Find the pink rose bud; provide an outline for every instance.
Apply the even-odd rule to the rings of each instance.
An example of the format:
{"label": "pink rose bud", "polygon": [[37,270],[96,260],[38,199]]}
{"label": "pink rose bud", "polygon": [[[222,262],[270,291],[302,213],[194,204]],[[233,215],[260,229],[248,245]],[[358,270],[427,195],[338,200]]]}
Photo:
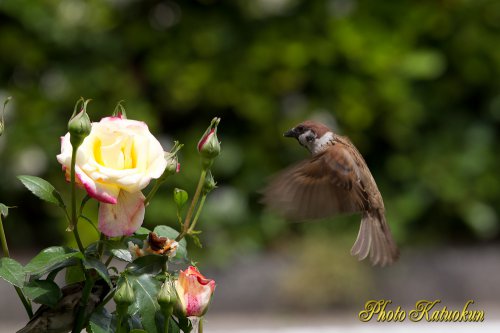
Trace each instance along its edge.
{"label": "pink rose bud", "polygon": [[178,298],[176,306],[176,311],[181,315],[188,317],[201,317],[207,312],[210,301],[216,285],[214,280],[208,279],[201,274],[196,267],[191,266],[184,271],[181,270],[178,278],[175,282],[175,287],[177,292]]}
{"label": "pink rose bud", "polygon": [[203,167],[207,168],[211,165],[213,160],[219,155],[221,147],[217,137],[217,127],[220,121],[220,118],[214,118],[202,137],[198,143],[197,147],[199,152],[202,157]]}

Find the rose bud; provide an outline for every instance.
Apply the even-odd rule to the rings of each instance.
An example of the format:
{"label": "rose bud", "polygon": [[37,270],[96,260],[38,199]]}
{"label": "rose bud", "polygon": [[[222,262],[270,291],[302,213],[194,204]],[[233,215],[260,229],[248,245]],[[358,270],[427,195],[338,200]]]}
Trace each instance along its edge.
{"label": "rose bud", "polygon": [[165,170],[161,176],[158,180],[161,184],[162,183],[169,177],[167,176],[173,175],[180,172],[180,163],[178,162],[178,158],[177,154],[179,150],[183,147],[183,144],[181,144],[177,141],[175,141],[173,146],[170,152],[164,152],[164,157],[166,164]]}
{"label": "rose bud", "polygon": [[188,194],[185,190],[177,188],[176,189],[175,187],[173,195],[175,204],[176,202],[177,210],[179,211],[184,207],[188,199]]}
{"label": "rose bud", "polygon": [[200,154],[202,158],[202,164],[205,169],[211,166],[213,160],[219,155],[220,151],[220,144],[217,137],[217,127],[220,121],[220,118],[214,118],[202,137],[198,143],[197,147]]}
{"label": "rose bud", "polygon": [[80,146],[84,139],[90,134],[91,128],[91,122],[86,112],[87,103],[91,100],[86,100],[83,105],[80,112],[76,113],[77,108],[82,100],[79,100],[76,106],[73,114],[68,124],[68,131],[70,134],[70,141],[73,148],[76,149]]}
{"label": "rose bud", "polygon": [[205,181],[202,190],[203,194],[207,194],[217,187],[216,184],[216,183],[211,172],[209,170],[205,178]]}
{"label": "rose bud", "polygon": [[201,274],[196,267],[191,266],[184,271],[181,270],[178,278],[175,282],[175,287],[178,298],[176,305],[176,313],[185,317],[201,317],[207,312],[210,301],[216,285],[214,280],[208,279]]}
{"label": "rose bud", "polygon": [[168,279],[163,283],[163,284],[158,294],[157,299],[158,302],[160,306],[164,312],[168,312],[170,315],[173,308],[177,301],[177,295],[173,282]]}
{"label": "rose bud", "polygon": [[134,302],[135,298],[134,292],[132,287],[127,279],[123,279],[119,285],[118,284],[117,290],[114,295],[113,298],[116,304],[117,312],[122,315],[127,313],[128,307]]}
{"label": "rose bud", "polygon": [[172,154],[168,152],[165,152],[165,158],[167,162],[167,166],[165,170],[164,175],[166,174],[168,175],[172,175],[179,172],[180,170],[180,165],[178,161],[178,158],[176,154]]}

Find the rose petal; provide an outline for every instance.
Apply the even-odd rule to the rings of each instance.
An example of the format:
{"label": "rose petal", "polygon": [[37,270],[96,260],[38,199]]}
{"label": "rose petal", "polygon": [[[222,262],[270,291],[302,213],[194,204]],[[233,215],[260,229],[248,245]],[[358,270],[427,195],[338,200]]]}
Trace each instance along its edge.
{"label": "rose petal", "polygon": [[145,212],[144,202],[145,196],[140,192],[131,193],[124,191],[120,191],[117,202],[116,204],[101,204],[99,210],[99,218],[98,228],[103,234],[109,237],[115,237],[134,234],[133,233],[142,225]]}

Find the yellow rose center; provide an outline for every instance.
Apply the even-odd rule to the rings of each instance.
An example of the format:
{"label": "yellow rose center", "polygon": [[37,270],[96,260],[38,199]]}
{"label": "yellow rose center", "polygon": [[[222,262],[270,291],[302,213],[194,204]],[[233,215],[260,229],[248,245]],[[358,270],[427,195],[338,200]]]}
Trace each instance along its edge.
{"label": "yellow rose center", "polygon": [[124,136],[112,142],[104,142],[100,138],[96,138],[93,144],[93,152],[96,162],[105,167],[116,170],[120,170],[136,168],[137,162],[137,153],[135,148],[133,139],[128,136]]}

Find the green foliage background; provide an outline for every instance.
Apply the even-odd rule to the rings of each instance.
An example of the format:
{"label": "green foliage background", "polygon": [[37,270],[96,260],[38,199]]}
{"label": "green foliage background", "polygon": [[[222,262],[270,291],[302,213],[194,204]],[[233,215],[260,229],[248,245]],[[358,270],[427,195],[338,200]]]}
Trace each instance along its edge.
{"label": "green foliage background", "polygon": [[[500,2],[481,0],[414,1],[292,0],[176,1],[84,0],[0,0],[0,97],[14,96],[6,111],[6,132],[0,139],[0,202],[19,207],[13,210],[6,226],[13,248],[50,246],[65,237],[63,216],[36,201],[14,177],[17,173],[44,176],[61,189],[67,188],[55,157],[75,101],[81,96],[93,99],[88,110],[93,121],[110,114],[118,101],[124,99],[129,118],[144,120],[168,149],[175,138],[186,144],[181,154],[181,171],[149,206],[146,219],[148,226],[166,222],[175,227],[175,211],[171,195],[174,185],[193,192],[199,170],[196,142],[214,115],[223,118],[219,130],[223,151],[215,165],[214,175],[220,186],[210,197],[200,225],[208,258],[221,265],[234,256],[320,237],[333,240],[354,239],[358,226],[356,217],[312,224],[290,225],[263,210],[258,201],[258,190],[264,186],[267,178],[281,168],[308,155],[299,145],[280,136],[283,131],[305,118],[321,118],[352,139],[364,155],[385,198],[388,220],[401,247],[435,244],[473,244],[499,242],[500,190],[498,140],[500,113]],[[337,245],[347,254],[349,246]]]}

